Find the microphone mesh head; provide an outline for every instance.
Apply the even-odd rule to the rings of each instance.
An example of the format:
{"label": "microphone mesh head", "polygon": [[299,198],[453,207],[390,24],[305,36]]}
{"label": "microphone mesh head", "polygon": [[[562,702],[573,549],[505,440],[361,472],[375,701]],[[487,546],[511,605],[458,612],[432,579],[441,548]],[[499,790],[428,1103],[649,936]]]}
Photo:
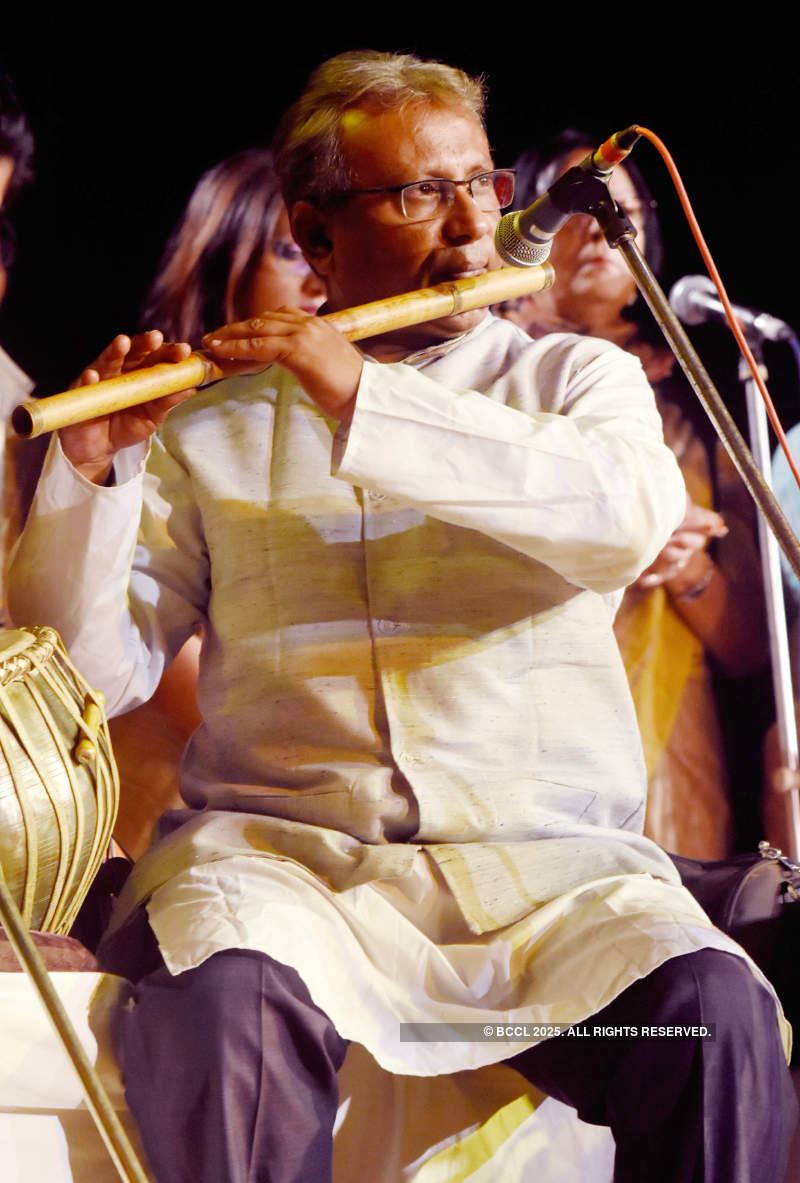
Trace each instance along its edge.
{"label": "microphone mesh head", "polygon": [[700,275],[694,275],[683,277],[674,283],[669,294],[669,302],[674,312],[683,323],[690,325],[702,324],[707,318],[705,305],[697,301],[697,297],[710,297],[718,299],[716,288],[712,280],[708,277]]}
{"label": "microphone mesh head", "polygon": [[502,216],[496,229],[495,244],[498,252],[504,261],[514,266],[523,267],[537,265],[546,261],[550,253],[551,243],[532,243],[520,233],[518,227],[520,211]]}

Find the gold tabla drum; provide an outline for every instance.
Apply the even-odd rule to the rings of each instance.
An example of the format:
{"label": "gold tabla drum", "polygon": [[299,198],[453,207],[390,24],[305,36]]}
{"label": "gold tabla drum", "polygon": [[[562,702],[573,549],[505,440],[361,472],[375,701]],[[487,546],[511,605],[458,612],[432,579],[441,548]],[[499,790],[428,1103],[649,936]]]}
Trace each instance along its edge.
{"label": "gold tabla drum", "polygon": [[120,789],[100,693],[91,690],[71,662],[56,631],[47,627],[0,631],[0,863],[7,883],[28,928],[57,933],[68,932],[109,845],[116,814]]}

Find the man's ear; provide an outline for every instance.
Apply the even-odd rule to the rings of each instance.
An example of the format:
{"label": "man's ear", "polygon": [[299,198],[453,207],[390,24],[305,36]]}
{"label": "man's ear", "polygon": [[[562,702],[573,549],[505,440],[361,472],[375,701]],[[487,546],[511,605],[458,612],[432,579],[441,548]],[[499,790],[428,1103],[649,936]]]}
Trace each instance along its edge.
{"label": "man's ear", "polygon": [[332,253],[332,244],[328,228],[328,217],[324,210],[307,200],[300,200],[293,205],[290,214],[290,221],[293,237],[302,250],[313,270],[324,278],[329,272]]}

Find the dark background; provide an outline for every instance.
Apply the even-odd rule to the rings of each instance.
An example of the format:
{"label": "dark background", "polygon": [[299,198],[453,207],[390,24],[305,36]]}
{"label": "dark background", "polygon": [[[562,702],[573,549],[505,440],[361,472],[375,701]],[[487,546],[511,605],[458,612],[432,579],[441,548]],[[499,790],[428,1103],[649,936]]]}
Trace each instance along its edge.
{"label": "dark background", "polygon": [[[400,19],[388,37],[385,18],[340,18],[321,31],[318,17],[298,8],[296,23],[232,9],[214,10],[202,29],[138,16],[114,37],[101,28],[52,27],[53,17],[31,18],[27,31],[0,42],[0,59],[14,79],[37,138],[36,182],[17,206],[18,256],[0,318],[0,341],[39,382],[42,394],[62,387],[115,333],[136,327],[138,309],[166,239],[202,170],[236,150],[268,141],[280,111],[297,95],[311,68],[326,56],[355,46],[410,51],[448,61],[487,76],[490,91],[489,132],[498,165],[509,165],[522,149],[567,123],[585,127],[600,139],[636,121],[664,138],[677,162],[733,299],[765,309],[800,327],[800,300],[796,289],[795,126],[798,88],[798,66],[791,64],[795,38],[779,31],[736,31],[727,49],[716,32],[700,39],[673,9],[668,23],[651,15],[646,37],[633,18],[621,16],[594,27],[578,11],[565,6],[561,28],[534,43],[532,29],[554,13],[506,14],[502,31],[490,26],[485,7],[477,20],[453,13],[446,33],[419,34],[424,21]],[[657,151],[641,140],[634,155],[658,198],[667,246],[665,286],[702,266]],[[715,327],[702,330],[695,340],[737,418],[742,418],[732,350]],[[787,423],[800,419],[793,362],[785,347],[772,347],[767,357],[776,399]]]}

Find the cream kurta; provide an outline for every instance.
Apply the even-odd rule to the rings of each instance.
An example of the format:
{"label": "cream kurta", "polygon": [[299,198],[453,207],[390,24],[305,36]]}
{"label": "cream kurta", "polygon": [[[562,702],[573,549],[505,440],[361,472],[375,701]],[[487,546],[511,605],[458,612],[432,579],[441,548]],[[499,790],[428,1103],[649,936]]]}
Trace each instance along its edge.
{"label": "cream kurta", "polygon": [[[53,448],[15,566],[10,603],[16,624],[43,620],[59,628],[84,675],[105,692],[113,712],[144,700],[199,618],[206,626],[198,699],[206,722],[189,742],[181,788],[194,813],[136,867],[127,904],[145,897],[167,963],[175,973],[226,947],[262,948],[296,967],[343,1035],[360,1040],[393,1071],[437,1072],[489,1062],[509,1054],[498,1044],[400,1044],[397,1020],[578,1022],[668,957],[708,944],[729,947],[684,892],[666,855],[641,836],[645,777],[633,708],[611,626],[618,591],[650,563],[684,513],[684,487],[638,361],[605,343],[563,335],[532,342],[514,326],[489,316],[462,340],[392,366],[366,362],[351,425],[334,440],[334,426],[280,368],[210,387],[171,414],[142,477],[135,456],[120,458],[115,489],[88,485]],[[144,484],[146,508],[126,595]]]}

